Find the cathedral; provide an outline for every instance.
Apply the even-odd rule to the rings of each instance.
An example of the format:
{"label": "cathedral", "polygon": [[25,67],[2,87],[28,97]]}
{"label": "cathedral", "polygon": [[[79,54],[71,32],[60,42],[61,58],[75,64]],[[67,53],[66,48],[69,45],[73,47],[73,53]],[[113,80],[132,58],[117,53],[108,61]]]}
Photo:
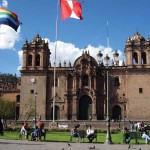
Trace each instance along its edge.
{"label": "cathedral", "polygon": [[113,120],[119,119],[124,120],[124,119],[133,120],[149,120],[150,114],[149,105],[150,107],[150,94],[149,90],[150,80],[150,38],[146,39],[137,32],[132,37],[128,38],[125,44],[124,52],[126,60],[119,66],[119,55],[116,50],[113,55],[114,59],[109,66],[102,62],[102,58],[108,63],[109,59],[110,59],[108,55],[104,56],[101,52],[97,52],[98,61],[91,56],[88,50],[83,51],[82,55],[75,60],[74,64],[64,62],[63,64],[59,63],[56,67],[51,66],[51,52],[47,42],[37,35],[29,42],[26,40],[23,46],[23,60],[21,74],[20,101],[19,119],[21,120],[34,118],[34,113],[42,118],[42,120],[60,120],[64,121],[71,120],[88,120],[90,116],[94,120],[104,120],[106,117],[108,107],[109,109],[110,119]]}

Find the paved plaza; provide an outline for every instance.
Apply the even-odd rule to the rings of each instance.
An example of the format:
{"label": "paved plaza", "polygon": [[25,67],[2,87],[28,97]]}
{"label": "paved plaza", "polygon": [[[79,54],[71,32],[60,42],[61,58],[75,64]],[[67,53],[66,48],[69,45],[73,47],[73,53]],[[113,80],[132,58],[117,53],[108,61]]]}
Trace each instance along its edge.
{"label": "paved plaza", "polygon": [[70,143],[70,144],[63,142],[39,142],[19,140],[5,140],[1,139],[0,142],[0,150],[91,150],[89,149],[98,150],[132,150],[150,150],[150,145],[143,144],[141,145],[131,145],[129,148],[129,145],[121,144],[113,144],[109,145],[107,144],[91,143],[93,144],[87,143]]}

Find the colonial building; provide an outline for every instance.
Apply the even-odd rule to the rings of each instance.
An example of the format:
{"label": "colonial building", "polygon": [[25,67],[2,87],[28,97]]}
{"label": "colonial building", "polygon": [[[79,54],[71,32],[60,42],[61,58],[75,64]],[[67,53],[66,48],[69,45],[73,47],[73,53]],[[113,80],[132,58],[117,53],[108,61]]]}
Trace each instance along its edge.
{"label": "colonial building", "polygon": [[[125,51],[126,60],[124,64],[124,61],[120,67],[118,64],[118,54],[115,50],[113,63],[110,68],[104,66],[100,59],[98,62],[90,55],[89,50],[85,50],[80,57],[75,60],[74,64],[64,62],[63,64],[60,63],[56,68],[52,67],[50,62],[51,58],[50,57],[51,53],[47,43],[38,35],[34,38],[30,42],[26,41],[23,46],[23,61],[21,73],[21,86],[20,115],[20,119],[33,118],[32,114],[36,109],[37,116],[41,116],[43,120],[52,120],[55,116],[55,120],[88,120],[89,116],[91,116],[93,120],[102,120],[106,118],[107,104],[107,98],[109,98],[110,110],[110,119],[126,119],[136,120],[143,119],[147,120],[150,116],[149,105],[150,107],[150,94],[149,90],[150,80],[150,39],[146,39],[137,32],[132,38],[128,38],[125,45]],[[101,58],[102,56],[101,52],[97,52],[99,57]],[[54,76],[54,69],[55,71],[55,79]],[[54,109],[54,116],[53,114],[53,107]],[[108,55],[105,59],[109,58]]]}
{"label": "colonial building", "polygon": [[15,102],[15,107],[16,105],[15,112],[16,113],[15,116],[17,120],[19,116],[20,106],[20,85],[21,85],[20,81],[21,81],[19,77],[18,80],[16,76],[16,78],[17,80],[12,83],[12,82],[6,80],[8,79],[1,79],[0,82],[0,101],[1,99],[6,100],[8,100],[14,102]]}

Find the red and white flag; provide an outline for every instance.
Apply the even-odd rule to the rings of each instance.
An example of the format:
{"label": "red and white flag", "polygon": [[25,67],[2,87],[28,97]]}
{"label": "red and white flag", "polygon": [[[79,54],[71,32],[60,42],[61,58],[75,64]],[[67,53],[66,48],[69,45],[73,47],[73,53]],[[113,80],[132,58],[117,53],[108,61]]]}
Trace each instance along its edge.
{"label": "red and white flag", "polygon": [[64,19],[68,18],[83,19],[82,16],[82,8],[80,2],[79,2],[76,0],[60,0],[61,13],[62,19],[62,20],[66,20]]}

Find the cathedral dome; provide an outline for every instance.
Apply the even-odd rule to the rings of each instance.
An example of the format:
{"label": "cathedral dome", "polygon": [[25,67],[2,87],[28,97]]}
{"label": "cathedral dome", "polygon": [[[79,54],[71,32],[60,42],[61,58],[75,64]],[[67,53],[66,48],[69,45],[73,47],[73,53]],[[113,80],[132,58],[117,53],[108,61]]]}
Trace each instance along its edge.
{"label": "cathedral dome", "polygon": [[78,57],[74,63],[74,67],[80,67],[78,66],[87,67],[92,67],[97,66],[97,63],[95,59],[91,56],[90,55],[89,51],[83,51],[82,56]]}

